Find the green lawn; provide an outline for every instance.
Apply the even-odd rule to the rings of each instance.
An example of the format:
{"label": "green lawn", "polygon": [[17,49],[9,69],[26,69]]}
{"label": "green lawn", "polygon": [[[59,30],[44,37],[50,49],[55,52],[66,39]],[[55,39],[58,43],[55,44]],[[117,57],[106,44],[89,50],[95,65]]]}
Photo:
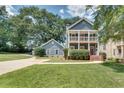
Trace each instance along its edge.
{"label": "green lawn", "polygon": [[22,59],[28,58],[32,57],[25,54],[14,54],[6,53],[4,54],[0,54],[0,62],[12,60]]}
{"label": "green lawn", "polygon": [[116,63],[106,63],[102,64],[84,64],[80,65],[80,64],[75,65],[71,64],[61,65],[57,64],[49,65],[34,65],[17,71],[11,72],[7,74],[0,76],[0,87],[31,87],[36,88],[34,87],[47,88],[52,87],[57,88],[61,88],[65,87],[72,88],[82,88],[89,87],[87,88],[95,87],[93,88],[100,87],[107,87],[105,88],[112,87],[124,87],[124,65]]}

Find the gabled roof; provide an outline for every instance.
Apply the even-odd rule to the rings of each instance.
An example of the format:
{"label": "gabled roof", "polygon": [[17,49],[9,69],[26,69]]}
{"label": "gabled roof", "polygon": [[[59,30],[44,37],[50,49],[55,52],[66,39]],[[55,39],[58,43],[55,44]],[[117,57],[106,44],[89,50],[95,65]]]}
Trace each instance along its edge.
{"label": "gabled roof", "polygon": [[91,25],[93,25],[93,22],[90,21],[86,18],[84,17],[82,18],[73,24],[66,28],[69,29],[73,27],[82,21],[83,21],[83,20],[87,22]]}
{"label": "gabled roof", "polygon": [[65,47],[62,45],[54,39],[52,39],[47,42],[41,45],[41,47],[45,46],[46,45],[52,41],[53,41],[59,45],[63,48]]}

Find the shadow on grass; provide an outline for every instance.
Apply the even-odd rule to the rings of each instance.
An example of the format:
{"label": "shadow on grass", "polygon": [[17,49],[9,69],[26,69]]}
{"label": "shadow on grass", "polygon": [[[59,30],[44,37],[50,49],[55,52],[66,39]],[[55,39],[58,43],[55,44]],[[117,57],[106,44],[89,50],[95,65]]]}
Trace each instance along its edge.
{"label": "shadow on grass", "polygon": [[124,73],[124,64],[117,63],[113,63],[111,62],[109,63],[104,63],[101,65],[108,67],[112,69],[116,72],[120,73]]}

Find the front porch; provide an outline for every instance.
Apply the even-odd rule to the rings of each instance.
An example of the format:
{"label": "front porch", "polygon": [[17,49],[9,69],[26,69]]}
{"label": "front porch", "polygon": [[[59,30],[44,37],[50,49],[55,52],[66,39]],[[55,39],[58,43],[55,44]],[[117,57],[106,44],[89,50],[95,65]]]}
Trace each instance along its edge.
{"label": "front porch", "polygon": [[97,43],[70,43],[69,45],[71,50],[72,49],[85,49],[89,50],[91,56],[92,55],[97,55],[98,54],[97,47],[98,46]]}

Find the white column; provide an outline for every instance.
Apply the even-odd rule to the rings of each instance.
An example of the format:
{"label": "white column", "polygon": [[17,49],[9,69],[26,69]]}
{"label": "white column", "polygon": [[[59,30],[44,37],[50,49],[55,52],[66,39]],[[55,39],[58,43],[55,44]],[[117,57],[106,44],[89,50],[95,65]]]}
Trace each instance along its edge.
{"label": "white column", "polygon": [[78,31],[78,49],[80,49],[80,31]]}
{"label": "white column", "polygon": [[67,33],[67,43],[69,49],[70,47],[70,36],[69,31],[67,31],[68,35]]}
{"label": "white column", "polygon": [[97,41],[97,55],[99,55],[99,47],[100,49],[99,45],[99,41]]}
{"label": "white column", "polygon": [[[69,30],[67,30],[67,47],[68,49],[70,48],[70,34],[69,34]],[[68,56],[69,56],[69,52],[68,52]],[[69,50],[68,51],[69,51]]]}
{"label": "white column", "polygon": [[99,44],[98,33],[97,35],[97,55],[99,55],[99,47],[100,49]]}
{"label": "white column", "polygon": [[90,52],[90,32],[88,30],[88,49]]}

